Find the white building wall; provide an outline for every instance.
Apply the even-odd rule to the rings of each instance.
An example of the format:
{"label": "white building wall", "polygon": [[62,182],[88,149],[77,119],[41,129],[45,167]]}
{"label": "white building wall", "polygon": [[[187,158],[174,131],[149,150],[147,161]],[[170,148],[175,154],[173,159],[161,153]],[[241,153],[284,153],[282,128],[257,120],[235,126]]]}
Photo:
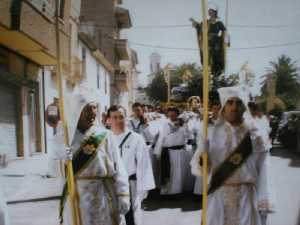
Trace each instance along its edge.
{"label": "white building wall", "polygon": [[[48,69],[46,68],[44,71],[44,79],[45,91],[44,89],[45,94],[44,99],[45,97],[45,104],[41,106],[44,107],[44,111],[46,111],[47,107],[54,102],[54,99],[59,97],[58,91],[56,87],[56,77],[52,75],[52,72]],[[54,129],[51,127],[46,123],[45,125],[46,147],[47,152],[50,152],[51,154],[52,144],[52,140],[54,136]]]}
{"label": "white building wall", "polygon": [[[65,93],[65,100],[67,97],[69,102],[72,98],[72,94],[73,95],[77,94],[80,86],[89,90],[93,90],[94,94],[95,92],[98,97],[99,111],[99,120],[102,111],[103,112],[109,108],[110,104],[110,74],[104,66],[102,65],[93,57],[91,52],[87,46],[79,40],[77,54],[79,59],[82,60],[82,49],[85,48],[86,50],[86,77],[76,86],[72,89],[64,87]],[[53,103],[54,99],[59,97],[58,92],[56,88],[56,84],[55,77],[52,75],[50,70],[45,70],[44,82],[45,84],[45,111],[49,104]],[[53,145],[54,129],[47,124],[46,125],[46,144],[48,153],[51,155],[53,154]],[[65,113],[67,114],[67,109],[65,109]]]}
{"label": "white building wall", "polygon": [[[36,139],[33,139],[34,135],[37,139],[37,132],[35,127],[37,114],[39,114],[40,118],[41,134],[41,152],[45,152],[45,145],[44,118],[44,109],[43,90],[42,69],[40,69],[37,79],[39,89],[34,91],[38,91],[38,93],[33,92],[33,94],[31,89],[25,86],[21,88],[22,95],[23,101],[22,99],[23,105],[23,113],[22,117],[23,123],[23,129],[24,159],[28,158],[36,154],[39,154],[36,144]],[[35,102],[35,97],[36,93],[39,97],[39,102]],[[37,112],[34,104],[39,104],[39,109]],[[35,120],[31,117],[35,114]],[[31,133],[35,133],[32,138]]]}
{"label": "white building wall", "polygon": [[129,97],[130,93],[128,92],[122,92],[121,94],[120,92],[119,100],[119,104],[125,108],[126,110],[127,115],[128,115],[132,112],[131,111],[129,104]]}
{"label": "white building wall", "polygon": [[84,80],[82,81],[81,85],[89,89],[93,89],[96,93],[98,97],[99,101],[98,100],[100,112],[103,112],[109,108],[110,104],[110,74],[108,70],[93,57],[91,51],[85,45],[85,44],[80,41],[79,42],[79,58],[82,59],[82,53],[81,55],[82,49],[83,48],[87,49],[86,50],[86,76]]}

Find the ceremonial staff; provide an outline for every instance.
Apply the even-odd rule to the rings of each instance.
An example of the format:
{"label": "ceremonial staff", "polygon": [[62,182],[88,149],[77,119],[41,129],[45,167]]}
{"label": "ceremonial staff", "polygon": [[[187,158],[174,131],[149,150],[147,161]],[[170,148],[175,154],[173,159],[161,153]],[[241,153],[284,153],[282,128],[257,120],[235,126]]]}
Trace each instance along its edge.
{"label": "ceremonial staff", "polygon": [[[209,65],[208,38],[208,32],[207,9],[207,0],[202,0],[202,14],[203,18],[202,27],[202,38],[203,44],[202,42],[203,50],[203,134],[205,142],[206,143],[208,143],[208,112],[209,90]],[[202,159],[202,165],[203,183],[203,187],[202,210],[202,217],[201,221],[202,221],[201,225],[206,225],[207,200],[208,184],[208,156],[207,152],[208,148],[208,144],[205,144],[205,148],[203,152],[205,152],[201,155]]]}
{"label": "ceremonial staff", "polygon": [[171,106],[170,105],[171,91],[171,85],[170,76],[171,66],[173,66],[169,63],[168,63],[163,70],[163,72],[166,84],[167,84],[167,107]]}
{"label": "ceremonial staff", "polygon": [[[60,5],[60,0],[56,0],[56,10],[55,14],[56,20],[55,26],[56,38],[56,54],[57,58],[56,73],[56,81],[59,94],[59,107],[60,117],[62,121],[64,130],[64,138],[65,146],[69,147],[70,146],[67,121],[65,120],[64,105],[64,96],[62,80],[61,67],[60,43],[59,19]],[[72,160],[68,158],[66,165],[67,176],[68,190],[70,198],[70,204],[72,215],[72,225],[82,225],[80,221],[80,214],[78,202],[78,196],[76,196],[76,191],[74,177],[72,164]]]}

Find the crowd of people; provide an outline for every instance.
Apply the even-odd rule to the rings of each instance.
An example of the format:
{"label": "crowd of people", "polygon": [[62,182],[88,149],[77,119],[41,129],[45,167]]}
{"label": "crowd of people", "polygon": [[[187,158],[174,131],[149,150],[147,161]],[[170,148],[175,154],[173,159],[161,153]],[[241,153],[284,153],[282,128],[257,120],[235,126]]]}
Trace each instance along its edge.
{"label": "crowd of people", "polygon": [[[267,214],[274,211],[271,193],[271,188],[267,171],[269,150],[272,146],[268,135],[270,131],[265,118],[259,111],[256,104],[249,102],[246,93],[238,87],[219,88],[220,101],[211,103],[209,109],[208,139],[204,138],[203,134],[202,109],[200,97],[193,97],[188,100],[188,106],[183,112],[175,107],[168,107],[165,111],[160,107],[149,106],[138,103],[134,103],[132,107],[132,115],[128,115],[125,109],[119,105],[113,105],[98,118],[96,99],[90,95],[79,95],[73,100],[70,118],[69,135],[71,142],[71,148],[66,149],[62,147],[63,139],[61,133],[57,133],[56,145],[58,154],[55,159],[64,160],[72,160],[78,196],[79,217],[82,225],[96,225],[100,224],[113,225],[143,225],[142,214],[142,202],[147,196],[150,190],[158,190],[161,196],[174,196],[185,193],[202,194],[202,154],[208,153],[208,169],[210,178],[207,211],[207,225],[266,225]],[[60,224],[72,224],[72,217],[68,187],[66,182],[62,195],[60,206]]]}

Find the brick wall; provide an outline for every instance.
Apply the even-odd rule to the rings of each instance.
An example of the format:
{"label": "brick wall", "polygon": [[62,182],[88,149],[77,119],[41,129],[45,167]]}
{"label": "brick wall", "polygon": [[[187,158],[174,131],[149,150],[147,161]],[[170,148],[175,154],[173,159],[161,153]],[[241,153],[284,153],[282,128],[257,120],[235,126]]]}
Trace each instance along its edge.
{"label": "brick wall", "polygon": [[0,0],[0,24],[5,25],[3,26],[9,27],[10,25],[10,11],[8,9],[10,8],[11,2],[13,0]]}

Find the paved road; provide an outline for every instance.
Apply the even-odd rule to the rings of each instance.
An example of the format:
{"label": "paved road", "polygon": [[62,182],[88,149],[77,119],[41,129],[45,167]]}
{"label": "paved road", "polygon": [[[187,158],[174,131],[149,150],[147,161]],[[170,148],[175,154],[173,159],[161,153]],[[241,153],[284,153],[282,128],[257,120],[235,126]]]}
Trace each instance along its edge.
{"label": "paved road", "polygon": [[[290,153],[281,149],[275,149],[272,153],[270,163],[270,173],[272,177],[272,181],[276,196],[276,206],[277,212],[269,216],[269,225],[300,225],[300,157],[292,153]],[[200,225],[200,201],[188,196],[183,196],[175,199],[154,199],[146,201],[144,205],[145,209],[143,220],[145,225],[154,225],[158,224],[165,225]],[[58,223],[57,219],[58,205],[57,201],[21,204],[9,205],[12,216],[12,225],[57,225]]]}

